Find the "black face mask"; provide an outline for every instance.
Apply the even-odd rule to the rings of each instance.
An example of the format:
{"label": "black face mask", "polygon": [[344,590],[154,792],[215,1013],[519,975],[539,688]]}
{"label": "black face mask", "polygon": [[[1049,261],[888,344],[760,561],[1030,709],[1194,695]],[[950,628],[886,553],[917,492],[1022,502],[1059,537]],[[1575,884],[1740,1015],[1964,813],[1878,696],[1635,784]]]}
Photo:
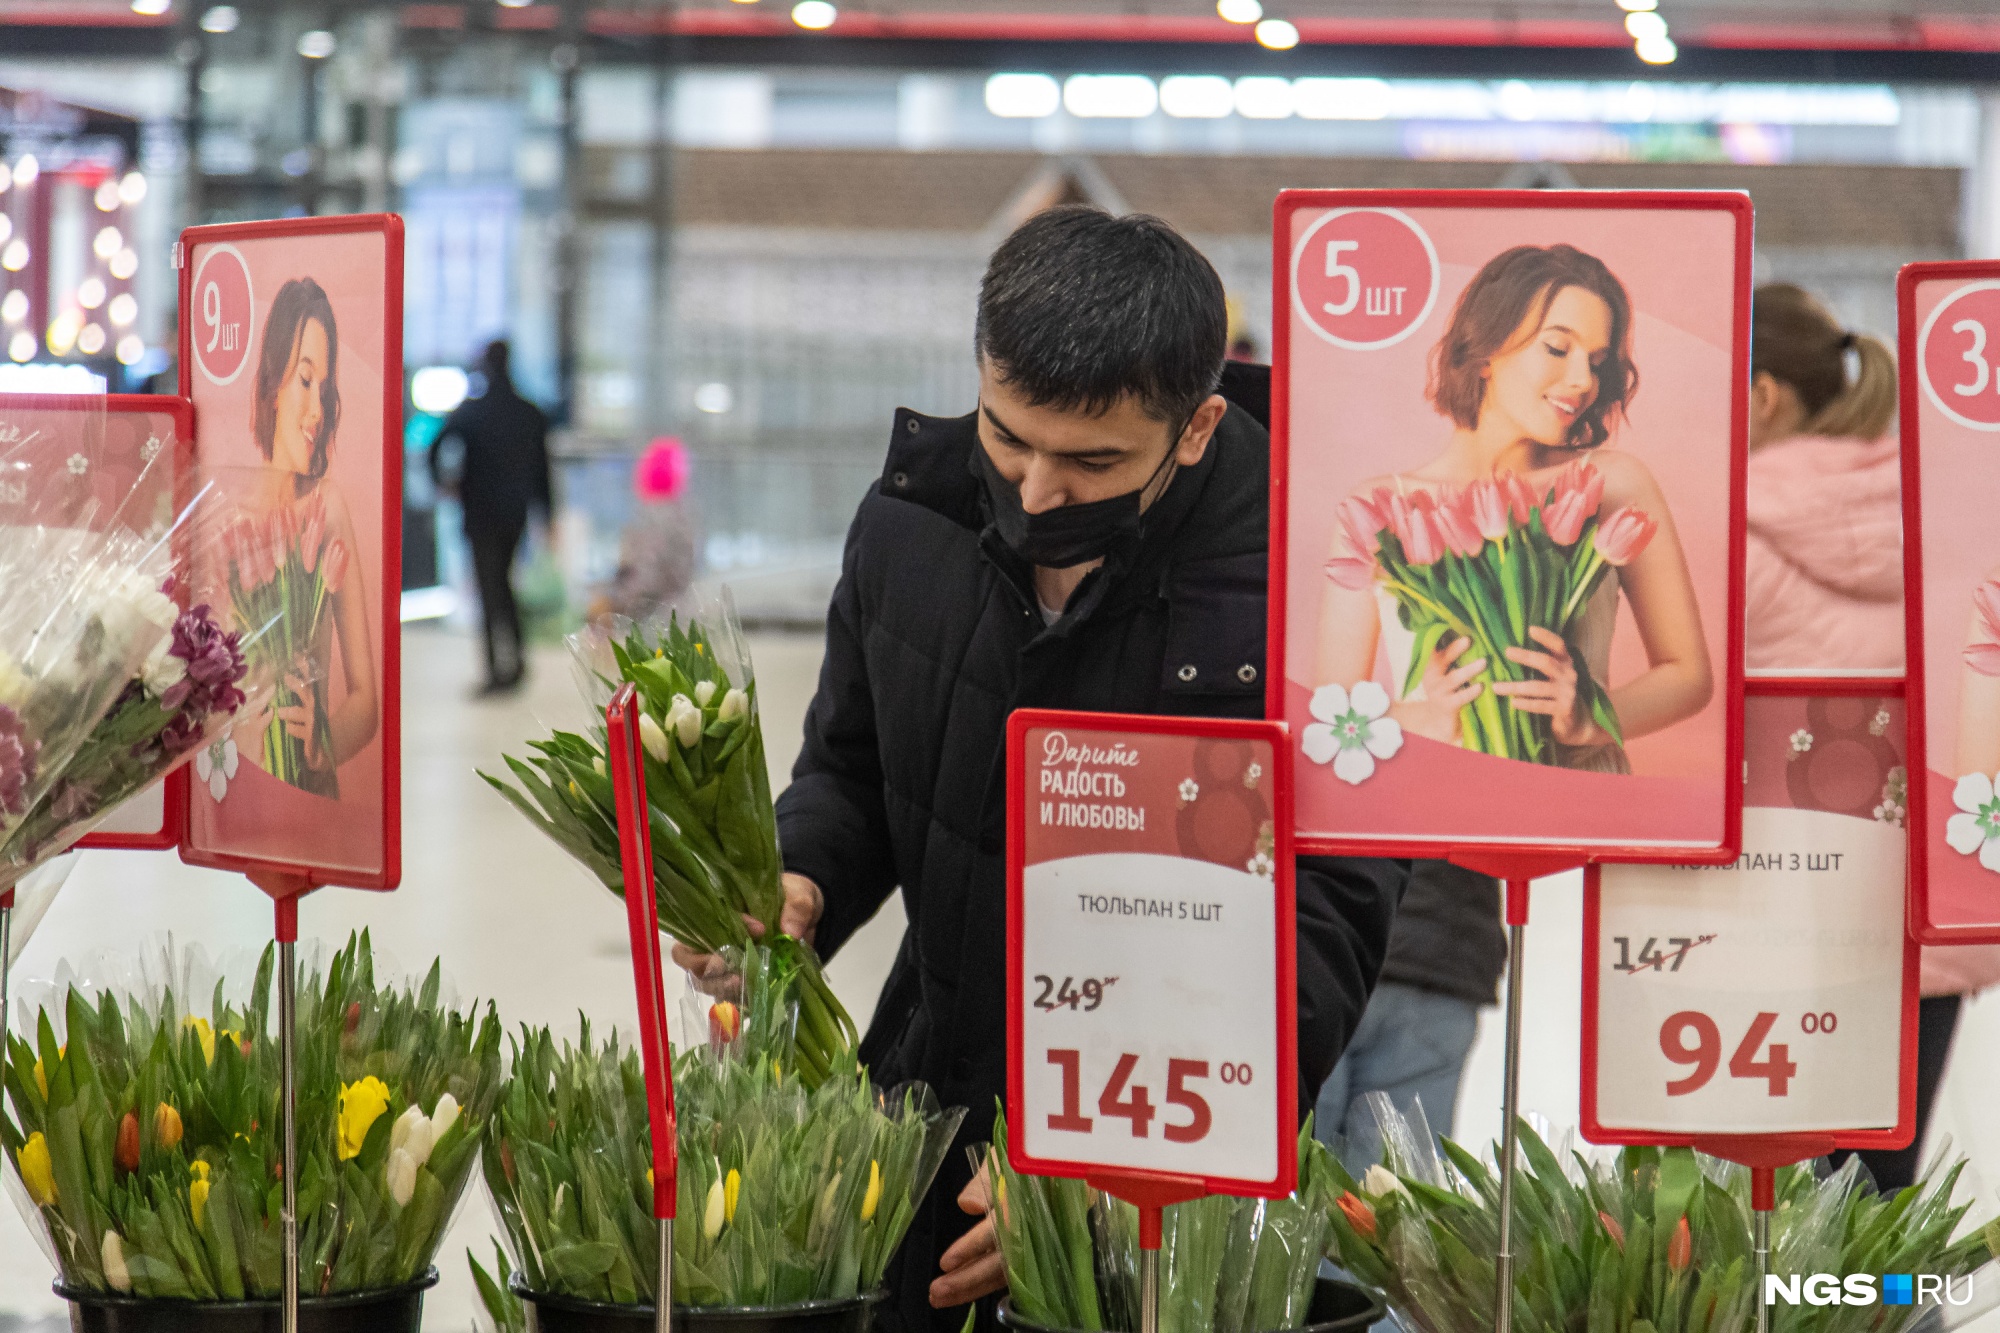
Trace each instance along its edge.
{"label": "black face mask", "polygon": [[[1058,570],[1100,559],[1124,545],[1136,542],[1143,533],[1141,498],[1163,474],[1175,467],[1176,448],[1170,448],[1155,472],[1137,489],[1099,501],[1068,504],[1033,515],[1024,510],[1018,486],[999,474],[982,442],[975,438],[971,470],[984,484],[991,503],[994,524],[1003,542],[1029,564]],[[1171,478],[1159,489],[1163,496]],[[1176,446],[1182,432],[1174,433]]]}

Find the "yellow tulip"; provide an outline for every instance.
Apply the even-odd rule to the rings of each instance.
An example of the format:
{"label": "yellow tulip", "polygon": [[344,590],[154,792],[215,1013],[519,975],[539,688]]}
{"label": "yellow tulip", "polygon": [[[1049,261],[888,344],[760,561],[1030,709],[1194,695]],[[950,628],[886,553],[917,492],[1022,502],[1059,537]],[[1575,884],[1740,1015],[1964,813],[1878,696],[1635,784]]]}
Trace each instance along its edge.
{"label": "yellow tulip", "polygon": [[214,1059],[215,1045],[215,1034],[208,1019],[189,1015],[183,1019],[182,1025],[183,1029],[192,1029],[196,1035],[204,1056],[205,1063],[212,1064]]}
{"label": "yellow tulip", "polygon": [[860,1217],[864,1223],[872,1220],[878,1208],[882,1192],[882,1178],[878,1161],[871,1159],[869,1181],[861,1207]]}
{"label": "yellow tulip", "polygon": [[212,1171],[209,1163],[204,1160],[197,1159],[190,1163],[191,1178],[206,1184],[211,1179]]}
{"label": "yellow tulip", "polygon": [[48,1088],[44,1062],[38,1058],[33,1066],[33,1076],[42,1097],[46,1102],[48,1094]]}
{"label": "yellow tulip", "polygon": [[38,1207],[54,1206],[59,1200],[53,1177],[53,1166],[44,1133],[37,1132],[30,1135],[17,1154],[17,1164],[31,1199]]}
{"label": "yellow tulip", "polygon": [[725,1221],[725,1199],[723,1182],[719,1179],[712,1183],[706,1197],[701,1231],[706,1239],[713,1240],[719,1236]]}
{"label": "yellow tulip", "polygon": [[197,1231],[201,1229],[211,1188],[209,1180],[204,1177],[193,1180],[189,1190],[189,1201],[194,1225]]}
{"label": "yellow tulip", "polygon": [[352,1160],[361,1152],[372,1124],[388,1109],[390,1098],[389,1088],[378,1078],[371,1075],[344,1087],[340,1095],[337,1150],[339,1161]]}
{"label": "yellow tulip", "polygon": [[725,1220],[732,1224],[739,1200],[741,1188],[741,1174],[735,1169],[731,1169],[727,1174],[724,1193],[725,1205]]}
{"label": "yellow tulip", "polygon": [[157,1107],[154,1120],[155,1144],[162,1150],[172,1149],[181,1142],[184,1132],[182,1119],[176,1108],[162,1101]]}

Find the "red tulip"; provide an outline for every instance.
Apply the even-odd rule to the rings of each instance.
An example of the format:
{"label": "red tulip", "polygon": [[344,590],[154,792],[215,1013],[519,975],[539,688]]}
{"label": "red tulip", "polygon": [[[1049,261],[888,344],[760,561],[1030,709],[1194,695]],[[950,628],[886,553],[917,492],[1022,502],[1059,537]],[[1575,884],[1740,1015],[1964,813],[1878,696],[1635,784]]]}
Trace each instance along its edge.
{"label": "red tulip", "polygon": [[1351,1192],[1345,1192],[1337,1201],[1337,1205],[1354,1231],[1364,1239],[1372,1241],[1377,1238],[1378,1226],[1375,1212],[1366,1201]]}
{"label": "red tulip", "polygon": [[114,1153],[114,1160],[119,1169],[128,1173],[136,1171],[140,1164],[141,1152],[140,1127],[136,1113],[127,1112],[120,1121]]}
{"label": "red tulip", "polygon": [[1657,522],[1647,513],[1633,506],[1625,506],[1614,512],[1600,523],[1593,540],[1594,548],[1608,564],[1621,567],[1626,565],[1644,550],[1657,530]]}
{"label": "red tulip", "polygon": [[1686,1217],[1682,1216],[1678,1221],[1668,1247],[1667,1262],[1670,1269],[1675,1272],[1685,1271],[1690,1265],[1692,1257],[1692,1244],[1690,1228]]}
{"label": "red tulip", "polygon": [[725,1000],[711,1004],[708,1017],[710,1040],[716,1047],[725,1046],[734,1041],[740,1031],[741,1023],[740,1011],[735,1004]]}
{"label": "red tulip", "polygon": [[1625,1234],[1621,1225],[1608,1213],[1600,1211],[1599,1216],[1601,1223],[1621,1250],[1625,1247]]}

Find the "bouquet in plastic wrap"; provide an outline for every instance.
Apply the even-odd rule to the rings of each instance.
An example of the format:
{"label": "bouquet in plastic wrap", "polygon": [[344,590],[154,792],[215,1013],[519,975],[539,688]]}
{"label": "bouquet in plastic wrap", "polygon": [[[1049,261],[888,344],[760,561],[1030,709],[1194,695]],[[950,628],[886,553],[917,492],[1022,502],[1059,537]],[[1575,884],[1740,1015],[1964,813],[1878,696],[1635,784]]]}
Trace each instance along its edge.
{"label": "bouquet in plastic wrap", "polygon": [[[267,948],[247,988],[218,981],[203,994],[199,960],[169,956],[123,995],[67,983],[42,1010],[32,1040],[12,1039],[4,1074],[11,1114],[0,1114],[0,1137],[14,1194],[68,1289],[157,1299],[224,1300],[276,1298],[282,1288],[282,1139],[278,1042],[271,1030],[273,953]],[[307,1296],[384,1289],[410,1282],[425,1273],[473,1170],[480,1139],[499,1092],[501,1029],[490,1004],[483,1017],[445,1004],[436,965],[418,988],[377,983],[369,939],[363,934],[302,981],[297,1014],[300,1280]]]}
{"label": "bouquet in plastic wrap", "polygon": [[[1685,1149],[1630,1147],[1603,1161],[1560,1155],[1524,1123],[1520,1136],[1523,1159],[1515,1178],[1513,1327],[1529,1333],[1733,1333],[1750,1325],[1757,1302],[1747,1170]],[[1341,1190],[1332,1258],[1362,1282],[1380,1290],[1406,1326],[1421,1333],[1480,1333],[1493,1327],[1498,1171],[1446,1139],[1433,1146],[1420,1116],[1413,1125],[1378,1095],[1374,1111],[1383,1129],[1384,1160],[1357,1181],[1328,1159]],[[1805,1165],[1778,1171],[1770,1272],[1777,1275],[1869,1273],[1970,1274],[1991,1258],[1986,1238],[1976,1234],[1953,1240],[1967,1209],[1951,1203],[1959,1166],[1887,1197],[1861,1183],[1857,1158],[1824,1178]],[[1772,1307],[1773,1329],[1795,1333],[1889,1333],[1910,1326],[1921,1312],[1916,1307],[1781,1305]]]}
{"label": "bouquet in plastic wrap", "polygon": [[[560,731],[532,743],[529,759],[505,758],[518,786],[481,774],[525,815],[616,893],[624,892],[615,801],[602,710],[620,683],[634,683],[639,696],[653,856],[654,888],[663,929],[702,953],[764,950],[775,968],[797,979],[797,1073],[810,1087],[831,1074],[857,1041],[855,1025],[829,986],[809,945],[778,932],[783,894],[777,836],[754,679],[733,610],[725,606],[717,620],[673,622],[656,634],[636,628],[617,638],[590,631],[568,640],[594,714],[586,733]],[[764,934],[754,941],[745,918],[759,922]]]}
{"label": "bouquet in plastic wrap", "polygon": [[[1306,1132],[1301,1135],[1299,1183],[1294,1195],[1276,1201],[1213,1195],[1168,1207],[1163,1214],[1159,1326],[1163,1333],[1266,1333],[1305,1325],[1338,1196],[1328,1153]],[[1049,1329],[1136,1330],[1139,1326],[1139,1246],[1137,1209],[1074,1179],[1021,1175],[1007,1162],[1005,1114],[997,1118],[992,1145],[974,1169],[985,1169],[1014,1313]]]}
{"label": "bouquet in plastic wrap", "polygon": [[105,458],[105,444],[86,441],[58,467],[45,455],[53,441],[39,436],[0,455],[0,473],[17,492],[0,511],[0,585],[9,591],[0,610],[0,890],[76,842],[116,808],[210,744],[249,702],[240,686],[247,668],[240,634],[223,632],[208,604],[188,590],[184,555],[197,529],[215,510],[207,491],[177,502],[165,441],[121,442],[133,458]]}
{"label": "bouquet in plastic wrap", "polygon": [[[962,1109],[942,1110],[924,1084],[877,1091],[849,1054],[810,1089],[780,1061],[789,1041],[777,1025],[757,1029],[733,1000],[711,1007],[708,1041],[681,1050],[674,1062],[679,1164],[673,1300],[682,1305],[772,1307],[852,1297],[878,1286],[963,1117]],[[586,1020],[577,1045],[558,1044],[547,1030],[524,1031],[483,1152],[485,1177],[519,1284],[531,1293],[623,1304],[653,1303],[658,1235],[652,1212],[651,1153],[643,1072],[637,1052],[594,1040]],[[502,1284],[482,1272],[490,1316],[504,1328],[513,1321]],[[744,1007],[755,1014],[765,994],[784,999],[784,983],[763,991],[753,976]]]}

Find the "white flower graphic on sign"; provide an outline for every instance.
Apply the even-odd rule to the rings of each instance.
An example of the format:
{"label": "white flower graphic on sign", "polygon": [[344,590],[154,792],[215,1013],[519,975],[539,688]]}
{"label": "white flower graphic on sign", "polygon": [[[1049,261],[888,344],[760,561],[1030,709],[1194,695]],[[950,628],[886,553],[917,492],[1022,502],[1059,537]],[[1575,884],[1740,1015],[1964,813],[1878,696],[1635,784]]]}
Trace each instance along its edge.
{"label": "white flower graphic on sign", "polygon": [[213,800],[219,803],[224,799],[229,781],[233,779],[239,767],[238,750],[234,740],[226,737],[198,752],[193,762],[197,777],[205,784]]}
{"label": "white flower graphic on sign", "polygon": [[1390,702],[1383,687],[1372,681],[1361,681],[1350,690],[1337,684],[1322,686],[1313,694],[1309,710],[1316,720],[1304,729],[1300,747],[1311,762],[1332,764],[1336,777],[1356,786],[1374,774],[1378,761],[1387,761],[1399,751],[1404,740],[1400,724],[1386,716]]}
{"label": "white flower graphic on sign", "polygon": [[1192,804],[1199,796],[1199,786],[1193,778],[1186,778],[1180,784],[1178,790],[1180,801],[1183,805]]}
{"label": "white flower graphic on sign", "polygon": [[1958,811],[1947,820],[1945,835],[1947,844],[1963,855],[1976,855],[1984,868],[2000,874],[2000,795],[1996,795],[1994,780],[1984,773],[1975,773],[1960,777],[1954,787],[1953,799]]}

